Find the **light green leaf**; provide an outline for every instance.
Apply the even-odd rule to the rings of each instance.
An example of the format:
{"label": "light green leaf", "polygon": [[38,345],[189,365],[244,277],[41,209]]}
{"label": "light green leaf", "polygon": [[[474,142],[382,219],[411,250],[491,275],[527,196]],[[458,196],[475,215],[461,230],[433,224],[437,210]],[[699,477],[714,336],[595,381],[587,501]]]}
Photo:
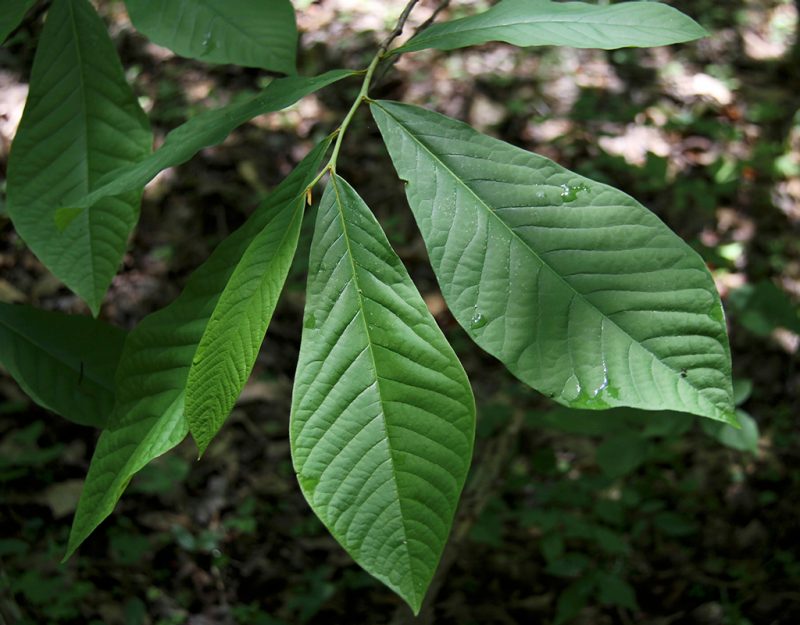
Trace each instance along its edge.
{"label": "light green leaf", "polygon": [[400,53],[432,48],[447,50],[485,43],[491,41],[500,41],[523,47],[553,45],[583,48],[615,49],[625,47],[643,47],[660,46],[694,40],[707,35],[706,31],[693,20],[679,11],[667,5],[652,1],[626,2],[610,5],[598,5],[581,2],[554,2],[547,0],[503,0],[485,12],[472,16],[431,26],[394,51]]}
{"label": "light green leaf", "polygon": [[3,43],[8,36],[19,26],[28,10],[35,4],[36,0],[3,0],[3,6],[0,15],[0,43]]}
{"label": "light green leaf", "polygon": [[256,67],[288,74],[294,74],[297,43],[297,33],[294,10],[289,0],[125,0],[132,23],[142,33],[155,43],[167,47],[179,55],[214,63],[226,63],[250,67]]}
{"label": "light green leaf", "polygon": [[272,204],[265,228],[254,237],[242,256],[217,303],[200,342],[189,372],[186,393],[186,416],[190,430],[202,454],[229,414],[250,374],[291,265],[298,242],[305,203],[305,196],[288,197],[285,204]]}
{"label": "light green leaf", "polygon": [[701,421],[703,431],[723,445],[732,449],[757,455],[758,451],[760,433],[758,424],[752,416],[743,410],[737,408],[736,415],[739,428],[727,424],[705,421]]}
{"label": "light green leaf", "polygon": [[373,113],[401,178],[444,296],[453,314],[477,344],[502,361],[519,379],[569,407],[599,409],[617,406],[677,410],[733,423],[730,355],[722,307],[711,277],[699,256],[649,211],[623,192],[574,174],[547,159],[479,133],[467,125],[420,108],[391,102],[373,103]]}
{"label": "light green leaf", "polygon": [[173,448],[185,438],[188,428],[183,412],[186,382],[195,353],[221,294],[234,272],[237,263],[253,240],[268,224],[277,206],[282,206],[305,192],[305,188],[317,171],[331,140],[326,140],[317,146],[261,205],[244,225],[221,243],[203,265],[194,272],[180,296],[167,307],[147,317],[128,335],[116,377],[117,387],[116,405],[107,429],[100,437],[91,463],[70,535],[65,560],[112,511],[131,478],[150,461]]}
{"label": "light green leaf", "polygon": [[333,70],[314,77],[302,77],[294,76],[274,80],[256,96],[248,100],[205,112],[198,115],[169,133],[162,146],[146,159],[139,163],[116,171],[104,178],[95,190],[79,200],[58,210],[60,224],[68,223],[87,208],[107,197],[116,196],[134,189],[141,189],[162,170],[185,163],[201,149],[220,143],[237,127],[259,115],[280,110],[296,102],[307,95],[354,73],[348,70]]}
{"label": "light green leaf", "polygon": [[290,431],[293,461],[301,487],[313,510],[357,563],[400,595],[417,613],[444,547],[471,458],[475,424],[474,401],[466,375],[373,215],[346,181],[334,175],[326,189],[319,209],[311,251],[304,329],[294,389]]}
{"label": "light green leaf", "polygon": [[28,99],[10,155],[8,169],[8,211],[18,232],[31,249],[56,276],[88,303],[95,315],[125,250],[127,238],[138,218],[141,187],[114,198],[108,198],[80,216],[61,232],[56,226],[54,216],[58,206],[82,197],[94,189],[103,176],[116,169],[141,160],[150,151],[152,139],[147,120],[125,80],[122,68],[104,24],[87,0],[55,0],[50,9],[33,64]]}
{"label": "light green leaf", "polygon": [[104,427],[113,407],[114,399],[114,376],[125,336],[123,330],[88,317],[67,315],[26,306],[0,303],[0,363],[36,403],[76,423],[100,428]]}

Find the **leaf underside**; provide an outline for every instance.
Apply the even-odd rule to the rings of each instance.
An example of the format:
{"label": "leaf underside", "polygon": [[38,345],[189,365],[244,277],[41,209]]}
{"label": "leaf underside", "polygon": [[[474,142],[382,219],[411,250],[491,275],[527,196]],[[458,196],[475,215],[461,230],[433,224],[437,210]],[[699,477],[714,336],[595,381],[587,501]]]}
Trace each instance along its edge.
{"label": "leaf underside", "polygon": [[486,11],[477,15],[433,25],[394,51],[400,53],[432,48],[447,50],[496,41],[500,41],[521,47],[551,45],[605,49],[660,46],[694,40],[707,35],[706,31],[693,20],[676,9],[658,2],[626,2],[610,5],[599,5],[580,2],[552,2],[548,0],[503,0]]}
{"label": "leaf underside", "polygon": [[27,306],[0,304],[0,363],[36,403],[76,423],[100,428],[104,427],[114,405],[114,376],[125,337],[123,330],[91,318],[46,311]]}
{"label": "leaf underside", "polygon": [[290,431],[293,461],[303,493],[314,511],[353,558],[367,571],[393,589],[417,612],[442,553],[471,458],[475,422],[474,400],[465,373],[374,217],[358,195],[343,179],[333,175],[321,202],[312,243],[303,336],[294,387]]}
{"label": "leaf underside", "polygon": [[200,342],[189,372],[186,390],[186,415],[190,430],[202,454],[231,411],[249,376],[290,268],[297,247],[306,199],[302,195],[291,198],[283,205],[273,204],[266,226],[253,239],[237,265],[217,303]]}
{"label": "leaf underside", "polygon": [[57,206],[88,194],[103,176],[116,169],[141,160],[151,149],[152,137],[147,120],[125,80],[123,70],[103,23],[87,0],[56,0],[51,7],[39,43],[31,74],[30,89],[23,116],[11,151],[8,168],[8,210],[17,231],[30,248],[56,276],[88,303],[95,315],[125,250],[128,236],[137,221],[141,188],[101,202],[77,218],[62,233],[56,226],[54,218]]}
{"label": "leaf underside", "polygon": [[503,362],[521,380],[567,406],[600,409],[616,406],[679,410],[733,423],[730,355],[722,307],[712,279],[700,257],[648,210],[623,192],[579,176],[542,157],[481,134],[463,123],[417,107],[391,102],[373,103],[372,110],[399,176],[406,181],[407,196],[426,245],[444,297],[451,311],[477,344]]}
{"label": "leaf underside", "polygon": [[189,428],[184,417],[185,387],[192,361],[219,298],[235,269],[237,263],[253,240],[266,226],[276,206],[281,206],[304,193],[306,186],[317,172],[331,140],[327,139],[316,147],[260,206],[243,226],[222,242],[205,262],[193,274],[179,297],[167,307],[148,316],[128,335],[117,372],[116,404],[108,428],[100,437],[89,470],[70,534],[65,560],[112,511],[133,475],[153,459],[173,448],[185,438]]}
{"label": "leaf underside", "polygon": [[297,43],[297,33],[294,10],[289,0],[272,0],[257,2],[250,0],[125,0],[131,20],[135,27],[155,43],[167,47],[179,55],[213,63],[228,63],[248,67],[256,67],[288,74],[294,74]]}

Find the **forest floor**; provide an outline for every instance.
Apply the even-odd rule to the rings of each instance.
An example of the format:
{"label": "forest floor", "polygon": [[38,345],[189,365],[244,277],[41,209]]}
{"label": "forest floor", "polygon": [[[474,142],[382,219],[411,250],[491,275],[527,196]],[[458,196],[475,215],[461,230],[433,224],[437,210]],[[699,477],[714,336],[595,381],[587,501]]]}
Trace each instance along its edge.
{"label": "forest floor", "polygon": [[[785,0],[670,1],[697,19],[712,33],[706,40],[668,48],[607,52],[486,46],[452,53],[428,52],[402,57],[371,94],[426,106],[632,194],[692,245],[711,268],[727,310],[739,407],[759,431],[711,436],[697,419],[674,414],[578,413],[561,409],[515,380],[500,364],[473,345],[445,308],[397,177],[367,111],[360,111],[348,134],[338,169],[374,210],[470,375],[478,406],[478,447],[453,536],[422,613],[416,622],[397,597],[358,568],[312,515],[294,479],[287,436],[292,380],[298,352],[310,227],[305,228],[298,255],[252,376],[230,419],[200,462],[190,441],[150,465],[134,479],[116,511],[67,564],[59,564],[97,432],[61,420],[32,404],[9,376],[0,377],[0,624],[163,625],[369,625],[415,623],[446,625],[546,623],[670,625],[795,625],[800,622],[800,379],[797,364],[800,328],[800,47],[794,44],[798,21],[796,5]],[[184,165],[161,174],[145,191],[141,220],[102,311],[102,318],[128,329],[176,296],[189,275],[321,137],[337,127],[359,87],[358,78],[332,86],[277,114],[255,120]],[[141,38],[130,26],[121,2],[99,2],[132,83],[152,120],[157,139],[192,115],[264,86],[263,72],[181,59]],[[296,1],[301,37],[300,73],[313,74],[335,67],[363,68],[405,3],[395,0]],[[88,312],[26,249],[0,207],[0,299],[75,313]],[[35,13],[0,51],[0,173],[22,111],[41,15]],[[450,17],[488,4],[471,0],[452,2]],[[436,3],[422,2],[411,26],[425,19]]]}

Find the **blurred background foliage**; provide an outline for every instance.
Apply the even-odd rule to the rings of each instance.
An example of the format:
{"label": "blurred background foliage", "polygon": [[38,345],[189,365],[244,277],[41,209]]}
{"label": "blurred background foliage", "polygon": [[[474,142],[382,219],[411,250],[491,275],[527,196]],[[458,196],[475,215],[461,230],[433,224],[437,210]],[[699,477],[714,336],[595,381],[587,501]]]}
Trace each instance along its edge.
{"label": "blurred background foliage", "polygon": [[[445,309],[409,211],[374,124],[363,111],[348,134],[339,168],[375,211],[463,362],[475,387],[479,420],[477,453],[453,535],[419,623],[471,625],[526,623],[755,625],[800,623],[800,450],[797,354],[800,337],[800,45],[797,4],[790,0],[673,0],[713,34],[688,46],[607,52],[491,45],[448,54],[431,51],[408,55],[383,76],[373,94],[425,105],[628,192],[648,206],[699,251],[713,273],[728,313],[738,406],[744,427],[738,431],[684,415],[623,410],[601,413],[566,411],[521,385],[470,342]],[[227,426],[199,464],[189,443],[141,471],[114,514],[67,564],[59,564],[96,434],[36,408],[6,374],[0,378],[0,624],[255,625],[412,623],[411,615],[395,596],[357,568],[311,515],[293,478],[287,436],[291,382],[298,352],[309,228],[253,374]],[[319,93],[278,114],[256,119],[190,162],[161,175],[146,188],[141,222],[101,316],[126,328],[174,298],[190,273],[315,143],[337,125],[359,87],[355,79]],[[159,140],[171,129],[202,110],[246,96],[269,80],[259,71],[185,61],[134,32],[121,2],[96,1]],[[295,0],[302,35],[301,72],[311,74],[335,67],[363,67],[405,3],[400,0]],[[86,309],[30,255],[4,215],[0,192],[0,300],[77,313]],[[0,176],[24,105],[31,64],[47,3],[39,1],[0,52]],[[487,8],[485,0],[454,0],[444,16],[455,17]],[[415,11],[411,26],[424,22],[438,4],[427,0]]]}

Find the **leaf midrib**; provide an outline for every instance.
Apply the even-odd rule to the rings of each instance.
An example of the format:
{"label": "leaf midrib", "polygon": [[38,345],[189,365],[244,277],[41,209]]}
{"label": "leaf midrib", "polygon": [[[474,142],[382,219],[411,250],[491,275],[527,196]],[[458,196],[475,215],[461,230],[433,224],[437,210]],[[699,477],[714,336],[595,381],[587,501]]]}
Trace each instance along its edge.
{"label": "leaf midrib", "polygon": [[692,390],[699,400],[712,407],[713,413],[726,422],[723,411],[715,404],[706,398],[704,394],[687,379],[680,376],[679,372],[666,364],[650,350],[635,339],[624,329],[602,311],[564,278],[549,264],[523,239],[487,205],[485,201],[449,167],[424,143],[408,130],[402,122],[378,102],[374,103],[396,122],[399,127],[435,161],[461,186],[495,219],[526,249],[530,252],[535,259],[562,282],[566,287],[600,315],[602,319],[606,319],[623,334],[635,345],[650,355],[654,361],[677,377],[677,383],[686,385]]}
{"label": "leaf midrib", "polygon": [[[91,184],[89,160],[89,155],[88,104],[86,98],[86,80],[83,69],[83,57],[80,47],[80,31],[77,21],[72,0],[65,0],[68,7],[71,29],[72,27],[75,53],[77,57],[77,71],[80,81],[79,90],[83,123],[82,127],[84,138],[84,157],[82,161],[85,172],[84,178],[85,182],[84,196],[91,191]],[[80,237],[86,241],[93,270],[83,276],[91,284],[91,301],[87,302],[94,313],[101,303],[98,299],[98,288],[96,278],[96,266],[93,242],[91,231],[91,210],[85,210],[84,215],[86,226],[84,231],[86,236]]]}
{"label": "leaf midrib", "polygon": [[[345,244],[352,272],[358,306],[368,344],[368,349],[375,376],[375,383],[380,403],[381,417],[385,438],[388,444],[390,439],[386,422],[385,404],[381,390],[381,377],[378,372],[371,336],[365,314],[364,301],[359,284],[358,273],[353,255],[341,198],[337,183],[337,175],[333,172],[330,183],[334,191],[338,213],[342,229]],[[393,477],[392,483],[394,487],[400,513],[404,539],[403,544],[405,548],[408,564],[408,569],[411,580],[411,589],[413,593],[415,605],[419,600],[418,595],[408,542],[409,535],[397,482],[397,473],[391,443],[388,447],[390,464]]]}
{"label": "leaf midrib", "polygon": [[[589,26],[604,26],[626,28],[636,28],[642,31],[655,34],[665,31],[674,32],[666,27],[644,25],[640,23],[603,22],[591,15],[587,18],[577,19],[573,16],[566,15],[557,19],[545,16],[535,19],[515,21],[501,21],[455,30],[446,30],[442,28],[442,32],[438,33],[432,29],[425,33],[418,39],[409,40],[408,44],[400,48],[405,48],[435,41],[437,37],[478,33],[497,28],[527,25],[547,26],[549,24],[581,24]],[[478,16],[473,16],[461,19],[472,19]]]}

